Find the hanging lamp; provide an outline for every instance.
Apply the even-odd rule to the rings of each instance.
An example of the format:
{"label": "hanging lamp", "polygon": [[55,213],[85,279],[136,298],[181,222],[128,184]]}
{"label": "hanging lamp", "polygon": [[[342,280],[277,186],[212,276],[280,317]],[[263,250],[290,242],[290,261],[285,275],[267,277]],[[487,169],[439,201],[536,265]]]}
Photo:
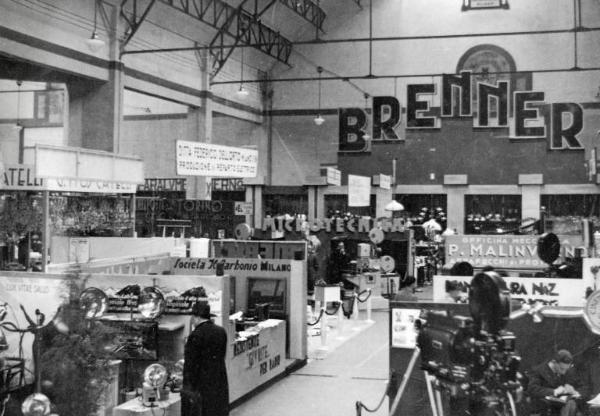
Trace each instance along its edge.
{"label": "hanging lamp", "polygon": [[98,52],[105,44],[104,40],[100,39],[97,33],[97,18],[98,0],[94,0],[94,24],[93,31],[91,37],[86,40],[86,44],[89,50],[93,53]]}
{"label": "hanging lamp", "polygon": [[[368,132],[368,122],[366,123],[367,125],[365,131],[366,132],[362,135],[362,139],[366,141],[370,140],[372,138],[371,137]],[[364,94],[365,102],[365,114],[368,114],[368,104],[369,94],[365,92]]]}
{"label": "hanging lamp", "polygon": [[318,106],[317,117],[314,118],[314,123],[318,126],[322,125],[324,123],[325,119],[320,115],[321,109],[321,75],[323,70],[324,69],[320,66],[317,67],[318,77]]}
{"label": "hanging lamp", "polygon": [[245,88],[243,83],[244,77],[243,78],[244,72],[244,49],[245,48],[241,47],[241,69],[240,84],[239,89],[237,92],[238,96],[244,97],[248,95],[249,91]]}

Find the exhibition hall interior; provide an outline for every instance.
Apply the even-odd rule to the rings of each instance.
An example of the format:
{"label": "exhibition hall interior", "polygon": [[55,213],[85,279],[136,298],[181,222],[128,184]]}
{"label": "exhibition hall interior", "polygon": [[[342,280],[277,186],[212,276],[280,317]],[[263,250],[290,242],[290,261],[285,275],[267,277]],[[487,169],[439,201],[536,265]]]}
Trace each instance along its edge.
{"label": "exhibition hall interior", "polygon": [[0,0],[0,416],[268,416],[272,415],[509,416],[600,416],[600,121],[600,0]]}

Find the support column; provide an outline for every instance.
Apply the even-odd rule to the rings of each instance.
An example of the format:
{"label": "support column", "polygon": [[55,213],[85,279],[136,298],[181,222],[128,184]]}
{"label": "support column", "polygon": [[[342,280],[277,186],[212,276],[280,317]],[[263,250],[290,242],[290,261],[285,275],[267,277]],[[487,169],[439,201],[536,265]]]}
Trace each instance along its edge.
{"label": "support column", "polygon": [[384,189],[380,187],[372,187],[375,191],[376,201],[376,217],[378,218],[387,216],[391,213],[385,211],[385,207],[393,198],[393,193],[392,189]]}
{"label": "support column", "polygon": [[67,83],[68,98],[68,130],[67,145],[111,152],[119,153],[120,135],[123,113],[123,89],[124,67],[119,59],[120,47],[119,40],[116,35],[119,22],[118,8],[106,5],[104,9],[108,17],[110,26],[108,43],[105,47],[109,48],[109,75],[107,81],[95,83],[80,79]]}
{"label": "support column", "polygon": [[[200,68],[200,76],[202,83],[202,89],[204,93],[201,99],[201,108],[189,108],[186,123],[186,128],[184,140],[211,143],[212,141],[212,109],[213,105],[212,100],[212,94],[210,91],[210,75],[208,69],[210,66],[210,54],[205,51],[197,52],[197,58]],[[186,192],[186,199],[193,199],[210,200],[212,196],[210,187],[211,181],[210,177],[194,176],[188,178],[188,184]]]}
{"label": "support column", "polygon": [[447,188],[447,227],[451,229],[456,229],[458,234],[464,234],[465,212],[465,195],[467,191],[467,186],[452,186]]}
{"label": "support column", "polygon": [[444,175],[444,188],[446,189],[447,197],[447,228],[456,229],[458,234],[464,234],[465,218],[465,194],[467,193],[468,185],[468,179],[467,175],[457,174],[459,175]]}
{"label": "support column", "polygon": [[262,228],[263,213],[263,209],[262,192],[263,188],[262,185],[252,185],[246,184],[246,196],[245,201],[251,203],[253,208],[253,215],[246,215],[246,223],[255,228]]}
{"label": "support column", "polygon": [[530,218],[540,219],[541,193],[541,187],[543,184],[543,174],[519,174],[519,184],[521,187],[522,202],[521,219]]}

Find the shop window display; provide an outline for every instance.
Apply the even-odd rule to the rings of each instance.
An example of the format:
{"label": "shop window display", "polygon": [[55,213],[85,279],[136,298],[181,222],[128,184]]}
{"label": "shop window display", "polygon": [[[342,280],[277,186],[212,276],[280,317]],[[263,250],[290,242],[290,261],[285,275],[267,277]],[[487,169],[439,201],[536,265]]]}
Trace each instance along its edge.
{"label": "shop window display", "polygon": [[20,271],[29,270],[41,270],[42,243],[41,234],[43,218],[42,201],[42,195],[38,192],[16,191],[9,191],[0,193],[0,240],[0,268]]}
{"label": "shop window display", "polygon": [[264,209],[265,215],[269,215],[273,217],[277,217],[283,215],[291,215],[306,214],[308,211],[308,195],[305,188],[285,187],[272,187],[272,189],[266,189],[263,198]]}
{"label": "shop window display", "polygon": [[334,195],[325,195],[324,201],[325,203],[325,213],[328,218],[360,216],[367,216],[374,217],[375,213],[376,199],[375,195],[370,195],[370,205],[367,207],[348,207],[348,197],[344,194],[336,194]]}
{"label": "shop window display", "polygon": [[447,197],[445,194],[396,194],[393,198],[404,206],[403,216],[414,225],[421,225],[432,219],[439,223],[443,231],[446,227]]}
{"label": "shop window display", "polygon": [[83,196],[51,194],[49,211],[51,231],[53,235],[72,236],[116,236],[125,237],[133,235],[133,219],[131,208],[132,201],[130,197],[110,196],[105,195],[97,196],[90,195]]}
{"label": "shop window display", "polygon": [[544,228],[547,232],[551,232],[561,235],[581,235],[583,230],[583,224],[582,220],[586,219],[593,223],[594,229],[600,229],[600,195],[592,194],[575,194],[571,195],[541,195],[541,205],[545,215]]}
{"label": "shop window display", "polygon": [[465,221],[465,234],[509,234],[517,232],[521,223],[521,195],[465,195],[465,210],[467,214]]}

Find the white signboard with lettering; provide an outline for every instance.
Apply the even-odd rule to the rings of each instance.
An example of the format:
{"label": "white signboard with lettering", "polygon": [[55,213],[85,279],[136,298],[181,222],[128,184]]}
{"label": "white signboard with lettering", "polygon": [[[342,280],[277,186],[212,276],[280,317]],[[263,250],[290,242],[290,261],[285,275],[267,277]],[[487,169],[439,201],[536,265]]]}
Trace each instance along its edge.
{"label": "white signboard with lettering", "polygon": [[8,164],[4,166],[4,171],[0,173],[2,175],[0,179],[0,189],[7,190],[29,190],[31,191],[44,189],[44,180],[35,176],[35,171],[33,165],[13,164]]}
{"label": "white signboard with lettering", "polygon": [[362,207],[370,205],[370,200],[371,178],[362,176],[352,175],[348,175],[348,206],[355,207]]}
{"label": "white signboard with lettering", "polygon": [[247,202],[235,201],[234,206],[234,214],[237,215],[252,215],[253,211],[253,203],[251,202]]}
{"label": "white signboard with lettering", "polygon": [[389,175],[380,174],[379,177],[379,184],[380,188],[388,190],[392,189],[391,188],[391,176]]}
{"label": "white signboard with lettering", "polygon": [[337,169],[331,167],[327,167],[326,170],[326,180],[327,184],[333,185],[336,186],[341,186],[341,171]]}
{"label": "white signboard with lettering", "polygon": [[[458,262],[467,262],[476,267],[483,267],[488,265],[498,268],[529,269],[541,269],[548,266],[538,257],[537,246],[539,236],[533,235],[452,235],[445,238],[446,263],[450,266]],[[558,235],[561,246],[561,257],[574,257],[574,248],[584,245],[580,236],[566,236]]]}
{"label": "white signboard with lettering", "polygon": [[[547,305],[558,306],[583,307],[585,303],[585,295],[588,287],[593,287],[592,278],[586,277],[579,279],[547,278],[543,277],[538,278],[524,277],[503,277],[511,296],[511,299],[517,299],[525,303],[530,303],[541,302]],[[433,281],[433,298],[434,302],[448,302],[448,298],[445,291],[447,281],[457,281],[463,293],[464,298],[468,298],[468,289],[473,276],[457,276],[435,275]]]}
{"label": "white signboard with lettering", "polygon": [[128,193],[132,194],[136,193],[137,188],[137,184],[133,183],[127,183],[97,180],[75,179],[65,179],[47,178],[45,181],[47,190],[53,191],[76,192],[101,193],[108,193],[112,194],[117,193]]}
{"label": "white signboard with lettering", "polygon": [[189,176],[202,176],[226,178],[230,177],[243,178],[253,178],[257,176],[258,162],[258,151],[253,149],[238,148],[234,147],[197,142],[178,140],[176,143],[176,171],[178,175]]}

